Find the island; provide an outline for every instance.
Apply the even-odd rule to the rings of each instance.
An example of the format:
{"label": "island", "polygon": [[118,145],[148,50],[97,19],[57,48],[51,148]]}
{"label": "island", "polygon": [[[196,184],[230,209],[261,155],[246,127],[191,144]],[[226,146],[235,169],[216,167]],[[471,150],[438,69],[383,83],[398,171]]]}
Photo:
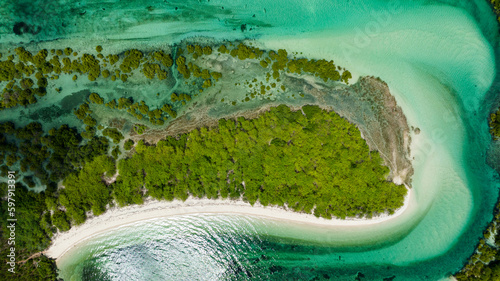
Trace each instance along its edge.
{"label": "island", "polygon": [[0,19],[0,171],[1,203],[2,280],[169,280],[183,279],[233,280],[439,280],[450,277],[459,280],[498,280],[498,194],[500,163],[497,60],[498,50],[498,3],[494,1],[350,1],[324,0],[295,2],[258,0],[250,4],[243,1],[164,1],[60,2],[29,3],[6,0]]}

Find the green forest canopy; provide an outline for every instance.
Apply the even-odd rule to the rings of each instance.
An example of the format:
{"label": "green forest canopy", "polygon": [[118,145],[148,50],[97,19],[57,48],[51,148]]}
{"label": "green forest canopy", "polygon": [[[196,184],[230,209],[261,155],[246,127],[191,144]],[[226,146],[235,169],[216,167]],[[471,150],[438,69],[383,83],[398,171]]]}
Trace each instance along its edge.
{"label": "green forest canopy", "polygon": [[338,217],[370,216],[387,211],[391,212],[402,206],[406,188],[402,185],[398,186],[385,180],[390,169],[382,165],[382,160],[378,153],[370,150],[356,127],[335,113],[322,110],[316,106],[304,106],[301,111],[292,112],[288,107],[281,105],[255,119],[248,120],[241,117],[236,120],[221,119],[217,128],[211,129],[204,127],[176,138],[169,137],[152,147],[140,142],[135,146],[136,154],[119,162],[118,167],[120,174],[112,188],[114,197],[121,206],[142,202],[143,186],[147,188],[147,194],[155,198],[171,200],[175,198],[185,200],[189,195],[212,198],[241,198],[253,204],[258,200],[264,205],[287,205],[294,210],[309,213],[314,210],[315,215],[327,218]]}

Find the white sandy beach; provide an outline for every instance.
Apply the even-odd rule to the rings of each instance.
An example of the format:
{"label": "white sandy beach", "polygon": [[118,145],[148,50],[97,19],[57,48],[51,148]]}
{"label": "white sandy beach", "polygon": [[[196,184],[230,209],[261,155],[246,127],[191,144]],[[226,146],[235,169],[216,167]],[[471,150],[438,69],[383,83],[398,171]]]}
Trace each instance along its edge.
{"label": "white sandy beach", "polygon": [[192,214],[238,214],[262,217],[283,221],[327,227],[372,225],[394,219],[404,213],[410,203],[415,201],[410,199],[414,190],[410,189],[405,198],[404,205],[392,215],[385,214],[369,219],[335,219],[329,220],[321,218],[317,218],[311,214],[298,213],[277,207],[265,207],[257,203],[253,207],[248,203],[239,200],[209,199],[205,199],[189,198],[183,202],[179,200],[169,201],[148,200],[143,205],[134,205],[121,208],[115,207],[110,209],[100,216],[94,217],[87,219],[85,223],[76,227],[72,227],[69,231],[57,234],[53,239],[52,244],[45,252],[47,256],[58,260],[69,250],[81,242],[90,238],[96,235],[121,226],[144,220],[163,217]]}

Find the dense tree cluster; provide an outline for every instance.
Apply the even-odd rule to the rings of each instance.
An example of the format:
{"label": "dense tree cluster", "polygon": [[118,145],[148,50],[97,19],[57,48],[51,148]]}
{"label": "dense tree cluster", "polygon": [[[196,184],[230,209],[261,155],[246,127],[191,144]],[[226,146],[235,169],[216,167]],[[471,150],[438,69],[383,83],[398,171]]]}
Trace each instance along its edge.
{"label": "dense tree cluster", "polygon": [[[0,109],[13,107],[17,105],[21,105],[26,106],[37,101],[36,96],[43,96],[46,94],[47,80],[43,75],[53,71],[53,65],[45,60],[47,56],[47,50],[41,50],[34,56],[23,48],[19,47],[14,50],[19,57],[18,63],[14,62],[14,56],[10,56],[7,60],[0,61],[0,82],[7,82],[2,91],[2,100],[0,105]],[[32,78],[36,78],[38,87],[34,89],[34,83]],[[32,76],[36,73],[35,77]]]}
{"label": "dense tree cluster", "polygon": [[112,176],[115,172],[115,164],[114,160],[106,155],[101,155],[86,163],[79,172],[71,174],[63,180],[63,184],[65,188],[60,190],[59,201],[66,209],[67,216],[76,224],[81,224],[86,220],[86,211],[92,211],[95,216],[101,214],[106,210],[106,206],[110,200],[110,191],[102,179],[103,175]]}
{"label": "dense tree cluster", "polygon": [[[21,218],[16,223],[16,247],[35,252],[43,250],[49,245],[52,234],[51,232],[46,232],[41,225],[42,217],[46,208],[45,205],[45,192],[39,193],[30,192],[23,184],[17,184],[15,191],[15,214],[17,218]],[[3,222],[6,222],[9,214],[8,209],[8,205],[3,200],[1,214]],[[2,186],[4,190],[7,186]],[[7,234],[4,233],[4,239]]]}
{"label": "dense tree cluster", "polygon": [[100,62],[93,56],[95,55],[86,54],[82,54],[81,59],[75,60],[73,60],[72,65],[72,67],[73,71],[77,71],[81,74],[88,74],[88,79],[91,81],[95,81],[100,75],[101,71],[100,66]]}
{"label": "dense tree cluster", "polygon": [[[63,50],[52,49],[50,54],[45,48],[34,54],[22,47],[15,48],[15,54],[4,60],[0,60],[0,84],[4,84],[1,95],[0,109],[10,108],[19,105],[26,106],[37,102],[37,97],[43,96],[47,93],[48,79],[57,80],[60,75],[72,75],[75,82],[82,75],[87,76],[89,81],[94,81],[100,77],[114,81],[118,79],[126,82],[136,69],[140,69],[146,78],[152,79],[156,77],[161,80],[166,79],[173,63],[172,56],[161,51],[155,51],[147,54],[135,49],[129,50],[121,54],[110,54],[105,57],[102,53],[102,46],[96,46],[97,55],[85,53],[80,56],[69,47]],[[113,68],[116,64],[118,68]]]}
{"label": "dense tree cluster", "polygon": [[[5,60],[0,60],[0,84],[3,88],[0,103],[0,110],[20,105],[25,106],[37,102],[37,97],[44,96],[53,85],[49,85],[49,80],[58,80],[60,75],[72,75],[75,82],[82,76],[87,76],[88,80],[93,81],[100,79],[120,80],[126,82],[136,74],[142,73],[145,78],[164,80],[175,70],[186,80],[185,84],[192,84],[197,92],[202,92],[207,89],[215,86],[222,77],[222,73],[213,70],[208,67],[204,68],[199,66],[205,61],[198,58],[212,56],[214,50],[209,46],[187,44],[184,49],[182,44],[176,48],[175,59],[169,54],[161,50],[146,52],[135,49],[128,50],[122,53],[102,55],[102,46],[97,46],[94,54],[84,53],[79,56],[77,52],[70,48],[56,50],[52,49],[50,53],[45,49],[40,50],[35,54],[21,47],[16,49],[16,53]],[[269,71],[266,79],[269,85],[257,85],[249,84],[250,92],[241,102],[249,101],[258,95],[262,95],[285,92],[285,85],[280,85],[280,77],[284,72],[300,74],[305,73],[316,76],[326,81],[330,80],[348,82],[352,76],[350,72],[335,65],[332,61],[289,58],[287,51],[282,49],[276,51],[266,51],[240,43],[236,45],[229,44],[229,48],[221,44],[217,49],[217,56],[228,55],[240,60],[253,60]],[[89,115],[85,120],[88,126],[82,136],[89,140],[95,132],[95,120]],[[148,113],[148,117],[151,123],[157,125],[164,125],[165,118],[154,118],[163,111],[159,109],[156,113]],[[100,104],[105,100],[93,93],[90,98],[92,103]],[[162,110],[172,117],[176,114],[171,106],[167,106]],[[129,113],[141,120],[145,114],[141,114],[132,109],[128,109]],[[61,87],[53,87],[57,91],[61,91]],[[107,105],[111,107],[114,101],[110,101]],[[276,81],[269,81],[270,77]],[[236,101],[231,102],[235,105]],[[186,103],[181,101],[182,105]]]}
{"label": "dense tree cluster", "polygon": [[495,216],[493,220],[484,232],[484,237],[480,240],[475,252],[468,260],[468,262],[459,272],[455,274],[455,278],[459,281],[476,280],[500,280],[500,202],[494,210]]}
{"label": "dense tree cluster", "polygon": [[[28,125],[16,129],[12,122],[0,123],[0,147],[5,148],[0,156],[0,162],[6,162],[5,169],[14,166],[18,160],[20,164],[20,170],[24,173],[32,173],[34,177],[38,178],[42,185],[48,185],[52,183],[60,181],[70,173],[76,170],[86,162],[99,155],[106,154],[109,144],[108,140],[104,137],[96,137],[92,136],[88,141],[84,142],[75,128],[71,128],[67,125],[63,125],[59,128],[52,128],[46,135],[44,132],[40,123],[36,122],[29,123]],[[14,140],[14,136],[17,141],[9,141],[8,138]],[[16,160],[9,160],[13,158]]]}
{"label": "dense tree cluster", "polygon": [[[43,207],[49,210],[56,210],[57,206],[57,191],[53,188],[56,182],[63,179],[69,179],[74,180],[76,176],[72,175],[81,169],[79,167],[91,165],[86,163],[95,163],[91,167],[99,171],[100,166],[95,165],[102,165],[103,160],[97,164],[93,159],[99,156],[106,155],[108,150],[108,141],[103,137],[93,137],[90,141],[83,143],[77,132],[74,128],[70,128],[66,125],[62,125],[59,129],[51,129],[48,134],[44,135],[40,123],[31,123],[23,128],[19,128],[16,132],[16,137],[24,141],[20,143],[21,170],[25,173],[29,169],[40,181],[43,185],[47,185],[46,191],[37,195],[30,192],[28,194],[34,196],[42,196],[40,200]],[[54,221],[54,225],[63,230],[68,228],[63,215],[58,210],[53,216]],[[52,224],[50,218],[40,220],[45,229],[49,229]],[[76,194],[73,187],[70,182],[69,189],[64,190],[62,194],[69,193],[71,197]],[[72,213],[79,213],[70,207],[71,219],[79,218],[81,223],[81,218]],[[30,236],[34,240],[41,239],[38,234],[34,237],[26,234],[27,240]],[[94,204],[99,211],[104,207]],[[32,202],[36,199],[28,199],[24,202]],[[88,181],[89,185],[96,183]],[[32,235],[37,234],[33,229]],[[88,198],[80,200],[93,200]],[[90,188],[87,192],[93,192]],[[59,198],[64,200],[64,196]],[[78,176],[82,177],[81,172]],[[111,171],[109,168],[105,171]]]}
{"label": "dense tree cluster", "polygon": [[150,196],[160,199],[186,199],[188,195],[212,198],[222,197],[243,198],[253,204],[258,200],[265,205],[286,205],[297,211],[302,211],[326,218],[337,217],[369,216],[387,211],[391,212],[402,206],[406,188],[386,181],[385,177],[388,173],[388,168],[381,165],[382,160],[377,152],[370,151],[356,127],[332,112],[327,112],[312,106],[303,106],[303,111],[291,112],[287,106],[280,106],[256,119],[220,120],[218,129],[201,128],[177,139],[170,137],[154,146],[147,146],[140,142],[135,146],[136,153],[131,158],[120,161],[119,166],[120,173],[112,193],[120,205],[140,202],[144,186]]}
{"label": "dense tree cluster", "polygon": [[[16,265],[14,274],[7,270],[11,267],[5,262],[1,263],[0,268],[0,280],[19,281],[52,281],[57,280],[57,269],[55,260],[49,258],[42,254],[41,256],[33,258],[23,263],[19,263]],[[2,237],[0,241],[3,245],[0,251],[0,254],[5,257],[10,254],[9,245],[7,244],[7,240]],[[17,253],[17,259],[24,260],[29,258],[29,252],[24,251],[21,253]]]}
{"label": "dense tree cluster", "polygon": [[[44,199],[46,193],[36,193],[28,191],[26,187],[20,183],[16,183],[15,198],[16,218],[23,218],[16,221],[16,237],[15,241],[16,253],[16,261],[21,261],[27,259],[32,254],[43,250],[49,245],[51,236],[53,235],[54,229],[46,225],[51,225],[50,216],[45,210],[46,209]],[[25,281],[38,280],[51,281],[56,279],[56,270],[55,262],[42,255],[26,262],[16,264],[15,271],[15,275],[7,270],[10,266],[5,261],[1,263],[0,269],[0,280],[21,280]],[[3,226],[0,230],[0,253],[4,258],[10,253],[8,241],[11,232]],[[8,206],[4,196],[6,193],[7,185],[5,182],[0,185],[2,196],[0,217],[5,223],[9,217]]]}
{"label": "dense tree cluster", "polygon": [[[19,281],[48,281],[61,280],[57,278],[57,269],[55,260],[50,259],[44,255],[39,256],[41,257],[34,258],[30,260],[25,263],[19,263],[16,267],[15,275],[7,271],[9,267],[6,263],[2,263],[0,276],[0,280]],[[6,247],[1,251],[2,256],[6,256],[9,252],[7,251],[8,247]],[[27,258],[27,256],[23,255],[22,258]],[[5,242],[6,246],[6,240],[1,242]]]}
{"label": "dense tree cluster", "polygon": [[14,123],[10,122],[6,122],[4,123],[0,123],[0,165],[2,165],[5,159],[11,155],[14,156],[17,152],[18,148],[16,144],[13,142],[8,140],[7,137],[15,132],[15,127]]}
{"label": "dense tree cluster", "polygon": [[56,210],[52,215],[52,222],[55,227],[56,227],[61,231],[66,231],[70,229],[70,223],[66,214],[66,213],[60,210]]}
{"label": "dense tree cluster", "polygon": [[45,168],[51,171],[50,179],[54,182],[56,182],[64,178],[77,167],[83,163],[85,159],[82,159],[80,152],[80,144],[82,140],[77,130],[66,125],[62,125],[59,129],[51,129],[46,137],[44,137],[43,142],[52,152]]}
{"label": "dense tree cluster", "polygon": [[[39,178],[42,184],[48,184],[50,180],[49,177],[50,176],[44,166],[46,159],[50,157],[50,152],[48,147],[42,143],[42,138],[43,132],[41,123],[33,122],[22,128],[18,128],[15,134],[16,138],[20,140],[19,143],[18,156],[20,156],[20,167],[22,172],[32,172],[35,176]],[[14,165],[10,165],[11,168]]]}
{"label": "dense tree cluster", "polygon": [[141,60],[144,56],[144,54],[140,51],[136,49],[132,49],[125,52],[125,55],[123,60],[120,66],[121,71],[125,73],[129,73],[133,70],[137,69],[140,65],[141,64]]}

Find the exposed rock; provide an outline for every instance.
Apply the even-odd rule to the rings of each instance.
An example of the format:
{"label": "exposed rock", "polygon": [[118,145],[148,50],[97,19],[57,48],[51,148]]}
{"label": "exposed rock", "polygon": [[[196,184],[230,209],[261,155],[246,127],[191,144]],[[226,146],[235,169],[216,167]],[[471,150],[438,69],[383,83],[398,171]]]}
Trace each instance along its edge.
{"label": "exposed rock", "polygon": [[410,130],[405,116],[392,95],[387,84],[378,78],[370,77],[361,77],[358,82],[350,86],[343,86],[336,89],[326,88],[321,90],[312,86],[306,82],[302,85],[303,92],[311,94],[317,98],[316,104],[330,107],[340,115],[357,125],[370,148],[370,149],[379,151],[386,164],[391,170],[388,180],[392,180],[398,184],[404,183],[410,185],[413,170],[410,159]]}

